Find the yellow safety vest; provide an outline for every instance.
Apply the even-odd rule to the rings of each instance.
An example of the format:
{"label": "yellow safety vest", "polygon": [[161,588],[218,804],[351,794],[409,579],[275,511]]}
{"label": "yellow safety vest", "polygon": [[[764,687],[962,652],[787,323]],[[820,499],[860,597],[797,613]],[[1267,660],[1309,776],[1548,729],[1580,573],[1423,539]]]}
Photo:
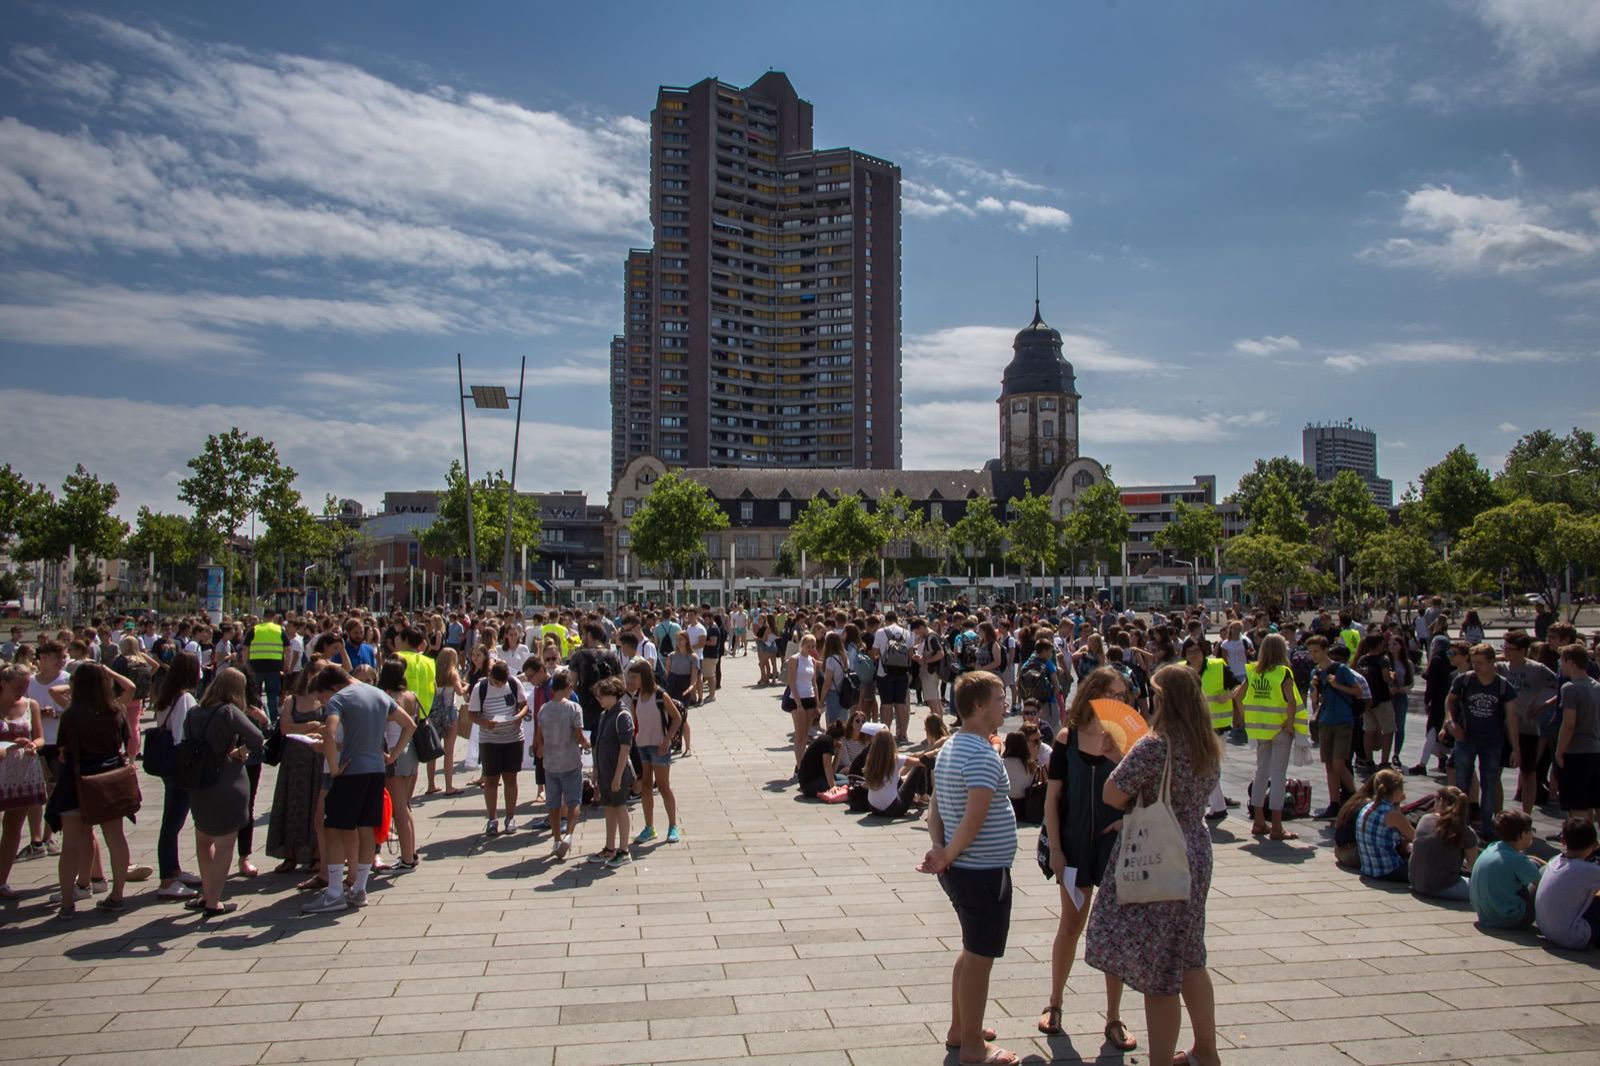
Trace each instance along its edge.
{"label": "yellow safety vest", "polygon": [[561,655],[564,659],[570,652],[570,639],[565,627],[557,623],[546,623],[540,630],[540,640],[550,637],[555,637],[559,645]]}
{"label": "yellow safety vest", "polygon": [[1233,715],[1232,694],[1226,689],[1225,680],[1226,661],[1220,658],[1211,657],[1206,659],[1205,666],[1201,676],[1202,689],[1210,707],[1213,730],[1229,730],[1233,724]]}
{"label": "yellow safety vest", "polygon": [[1243,702],[1243,712],[1246,732],[1249,739],[1261,741],[1270,740],[1280,732],[1288,714],[1294,713],[1294,732],[1309,736],[1309,721],[1306,709],[1297,688],[1291,680],[1295,703],[1292,710],[1285,701],[1282,690],[1283,679],[1290,675],[1288,667],[1280,666],[1266,673],[1260,673],[1257,665],[1252,663],[1246,666],[1246,692]]}
{"label": "yellow safety vest", "polygon": [[1339,636],[1348,648],[1353,662],[1357,652],[1361,637],[1359,632],[1353,628],[1348,628],[1340,631]]}
{"label": "yellow safety vest", "polygon": [[430,715],[436,688],[436,663],[422,652],[402,651],[396,654],[406,663],[406,688],[418,699],[420,716],[424,720]]}
{"label": "yellow safety vest", "polygon": [[284,630],[277,623],[262,622],[255,624],[250,644],[248,659],[252,661],[269,660],[283,660],[285,649]]}

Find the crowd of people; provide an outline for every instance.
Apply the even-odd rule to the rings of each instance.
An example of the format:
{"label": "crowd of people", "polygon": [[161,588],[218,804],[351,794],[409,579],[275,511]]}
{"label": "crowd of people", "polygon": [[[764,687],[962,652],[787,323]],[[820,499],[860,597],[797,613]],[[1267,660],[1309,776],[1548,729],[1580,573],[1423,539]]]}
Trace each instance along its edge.
{"label": "crowd of people", "polygon": [[[371,878],[416,869],[425,796],[482,793],[485,838],[547,831],[552,862],[566,861],[586,808],[604,809],[604,844],[587,859],[612,870],[630,864],[636,849],[685,839],[671,768],[690,756],[692,711],[716,699],[725,655],[754,654],[761,687],[781,688],[799,792],[889,818],[925,816],[931,844],[921,869],[938,876],[962,926],[947,1042],[963,1062],[1015,1062],[982,1023],[990,969],[1006,948],[1018,821],[1040,823],[1036,862],[1060,887],[1060,914],[1040,1032],[1060,1034],[1065,986],[1081,940],[1086,962],[1106,975],[1105,1041],[1120,1051],[1139,1046],[1120,1011],[1125,987],[1143,994],[1151,1061],[1170,1061],[1187,1007],[1198,1064],[1218,1061],[1204,931],[1213,824],[1242,804],[1224,795],[1220,772],[1227,745],[1253,744],[1255,772],[1244,801],[1253,837],[1287,844],[1298,836],[1285,825],[1323,784],[1335,862],[1428,898],[1469,902],[1484,928],[1532,928],[1563,948],[1590,946],[1600,934],[1596,817],[1600,810],[1600,689],[1594,643],[1546,613],[1533,633],[1511,629],[1496,649],[1471,611],[1455,626],[1437,599],[1410,619],[1186,613],[1137,615],[1099,602],[933,606],[920,613],[846,605],[754,605],[492,612],[265,614],[231,621],[95,618],[87,625],[0,644],[0,898],[19,899],[8,880],[16,859],[58,857],[57,915],[70,920],[83,902],[122,911],[130,884],[157,877],[156,895],[209,916],[229,914],[228,876],[253,878],[261,765],[276,766],[262,849],[278,875],[302,874],[308,914],[363,907]],[[124,830],[133,766],[163,782],[155,868],[134,862]],[[1533,811],[1546,803],[1562,809],[1561,852],[1546,865],[1533,856]],[[1137,711],[1148,734],[1128,745],[1102,716],[1105,701]],[[1187,871],[1178,889],[1151,896],[1150,852]],[[1425,728],[1411,766],[1405,754],[1412,696],[1419,688]],[[1412,800],[1405,784],[1432,772],[1442,779]],[[1321,763],[1324,782],[1297,781],[1293,769]],[[184,824],[193,824],[193,869],[182,865]],[[1138,848],[1125,846],[1127,819],[1144,819]],[[1515,770],[1511,800],[1500,789],[1503,770]]]}

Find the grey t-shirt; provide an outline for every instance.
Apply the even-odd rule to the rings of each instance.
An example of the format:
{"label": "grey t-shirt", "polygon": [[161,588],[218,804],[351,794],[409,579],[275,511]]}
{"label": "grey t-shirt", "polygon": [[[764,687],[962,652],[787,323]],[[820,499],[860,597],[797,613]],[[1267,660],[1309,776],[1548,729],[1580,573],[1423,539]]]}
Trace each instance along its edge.
{"label": "grey t-shirt", "polygon": [[1417,826],[1409,868],[1410,884],[1417,893],[1437,896],[1461,880],[1464,852],[1479,846],[1478,838],[1470,827],[1464,828],[1460,847],[1452,847],[1440,836],[1438,816],[1430,813],[1422,817]]}
{"label": "grey t-shirt", "polygon": [[546,773],[568,773],[581,769],[581,750],[574,732],[582,727],[582,709],[569,699],[551,700],[544,703],[538,713],[538,722],[543,742],[543,763]]}
{"label": "grey t-shirt", "polygon": [[1600,888],[1600,866],[1588,861],[1573,859],[1564,854],[1554,858],[1546,869],[1536,891],[1535,910],[1540,932],[1559,947],[1571,949],[1585,949],[1593,942],[1594,931],[1584,916]]}
{"label": "grey t-shirt", "polygon": [[523,740],[522,720],[512,721],[525,699],[520,682],[512,676],[504,686],[482,681],[472,687],[469,708],[471,712],[479,714],[496,725],[480,727],[479,743],[517,743]]}
{"label": "grey t-shirt", "polygon": [[381,774],[385,771],[384,726],[396,704],[389,696],[376,687],[360,682],[354,682],[328,699],[325,708],[327,716],[338,715],[341,737],[339,751],[342,774]]}
{"label": "grey t-shirt", "polygon": [[1560,680],[1555,672],[1540,662],[1529,659],[1514,666],[1509,663],[1502,664],[1502,671],[1517,693],[1516,707],[1519,731],[1525,735],[1538,733],[1539,718],[1544,705],[1555,692]]}
{"label": "grey t-shirt", "polygon": [[1586,676],[1576,680],[1568,680],[1561,692],[1561,705],[1564,717],[1570,712],[1576,715],[1576,726],[1567,748],[1567,753],[1588,754],[1600,753],[1600,683]]}

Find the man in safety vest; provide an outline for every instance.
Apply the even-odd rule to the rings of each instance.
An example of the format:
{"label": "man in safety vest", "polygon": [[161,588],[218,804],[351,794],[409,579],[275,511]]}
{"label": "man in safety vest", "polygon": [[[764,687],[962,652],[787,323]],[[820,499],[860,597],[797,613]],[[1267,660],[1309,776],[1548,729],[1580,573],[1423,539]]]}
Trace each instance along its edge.
{"label": "man in safety vest", "polygon": [[1256,746],[1256,770],[1252,788],[1253,836],[1268,835],[1267,814],[1271,813],[1271,840],[1297,839],[1297,834],[1283,830],[1282,819],[1289,763],[1297,736],[1309,737],[1309,716],[1289,667],[1287,643],[1281,634],[1271,633],[1263,640],[1257,661],[1247,665],[1245,682],[1241,689],[1244,726],[1248,737]]}
{"label": "man in safety vest", "polygon": [[261,685],[267,712],[271,721],[277,721],[288,646],[279,611],[269,608],[264,614],[264,619],[254,624],[245,634],[245,641],[248,647],[247,660],[251,677]]}
{"label": "man in safety vest", "polygon": [[[1219,734],[1237,726],[1242,726],[1236,691],[1241,683],[1223,659],[1209,656],[1210,647],[1205,638],[1190,637],[1183,642],[1182,651],[1188,666],[1200,676],[1202,689],[1210,709],[1212,726]],[[1226,798],[1219,778],[1209,797],[1207,819],[1215,822],[1225,817],[1229,806],[1238,806],[1237,801]]]}

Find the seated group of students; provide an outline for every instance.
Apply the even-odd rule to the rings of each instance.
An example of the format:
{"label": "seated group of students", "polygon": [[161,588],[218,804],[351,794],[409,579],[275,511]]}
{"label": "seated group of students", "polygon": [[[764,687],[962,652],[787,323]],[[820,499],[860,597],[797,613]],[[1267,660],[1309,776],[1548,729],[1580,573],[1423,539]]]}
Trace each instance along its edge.
{"label": "seated group of students", "polygon": [[1407,884],[1417,896],[1471,902],[1482,928],[1522,930],[1537,925],[1540,934],[1557,946],[1574,950],[1600,945],[1600,841],[1594,821],[1579,815],[1568,816],[1560,830],[1564,851],[1548,863],[1527,854],[1534,841],[1532,818],[1522,810],[1506,809],[1493,816],[1496,840],[1484,846],[1470,825],[1468,795],[1453,786],[1442,787],[1433,798],[1433,809],[1413,825],[1405,810],[1405,778],[1396,770],[1379,770],[1341,809],[1334,825],[1335,861],[1369,879]]}
{"label": "seated group of students", "polygon": [[[927,806],[934,762],[941,747],[952,734],[943,714],[931,712],[923,720],[924,740],[915,750],[901,754],[892,729],[865,721],[861,711],[853,711],[844,721],[834,722],[807,743],[797,774],[802,795],[813,798],[832,798],[842,781],[846,799],[878,816],[899,817]],[[1006,768],[1009,783],[1008,794],[1019,820],[1042,825],[1045,770],[1053,751],[1039,724],[1037,702],[1025,702],[1021,727],[1003,735],[995,734],[989,738]]]}

